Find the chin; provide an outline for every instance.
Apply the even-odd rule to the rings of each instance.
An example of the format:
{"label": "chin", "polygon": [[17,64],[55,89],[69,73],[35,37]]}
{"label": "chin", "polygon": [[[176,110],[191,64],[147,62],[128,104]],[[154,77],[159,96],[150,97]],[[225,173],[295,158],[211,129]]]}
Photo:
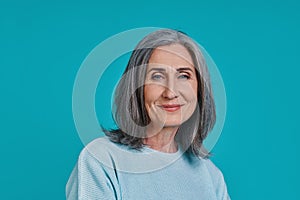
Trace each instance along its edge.
{"label": "chin", "polygon": [[165,122],[164,125],[165,128],[170,127],[178,127],[182,125],[184,123],[180,121],[172,121],[170,122]]}

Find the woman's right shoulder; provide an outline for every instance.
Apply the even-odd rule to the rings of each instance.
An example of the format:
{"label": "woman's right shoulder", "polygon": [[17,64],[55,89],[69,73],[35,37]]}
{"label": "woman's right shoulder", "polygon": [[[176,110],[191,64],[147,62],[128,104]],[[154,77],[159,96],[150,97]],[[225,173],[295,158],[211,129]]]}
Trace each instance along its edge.
{"label": "woman's right shoulder", "polygon": [[112,147],[116,148],[117,145],[113,143],[109,140],[104,137],[95,139],[84,147],[79,156],[78,161],[71,174],[66,186],[66,195],[67,199],[98,199],[101,197],[105,198],[107,195],[112,197],[119,194],[114,194],[111,188],[118,183],[114,175],[114,161],[111,156],[113,151]]}
{"label": "woman's right shoulder", "polygon": [[84,147],[80,153],[79,157],[79,161],[85,162],[90,160],[94,160],[95,161],[106,165],[111,163],[112,161],[112,155],[117,151],[120,149],[120,145],[117,144],[110,141],[108,137],[104,136],[105,137],[100,137],[95,139],[89,143]]}
{"label": "woman's right shoulder", "polygon": [[102,150],[106,149],[106,148],[117,144],[115,144],[111,141],[110,140],[107,136],[102,136],[104,137],[99,137],[93,140],[86,145],[85,146],[82,151],[83,152],[88,151],[86,150],[92,151],[90,150],[97,151]]}

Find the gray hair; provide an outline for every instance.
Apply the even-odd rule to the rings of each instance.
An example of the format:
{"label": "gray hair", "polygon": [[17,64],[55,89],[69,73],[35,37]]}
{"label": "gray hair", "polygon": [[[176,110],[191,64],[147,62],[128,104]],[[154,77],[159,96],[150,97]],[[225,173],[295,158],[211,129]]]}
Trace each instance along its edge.
{"label": "gray hair", "polygon": [[146,137],[145,128],[151,121],[146,110],[144,102],[144,84],[146,67],[153,52],[157,47],[175,44],[179,44],[185,47],[191,55],[196,72],[198,85],[197,97],[198,99],[198,105],[192,116],[179,127],[175,140],[183,147],[198,156],[205,157],[209,155],[203,146],[203,141],[207,136],[209,132],[213,127],[216,120],[215,105],[211,85],[209,73],[206,64],[205,60],[197,43],[184,33],[180,31],[168,29],[163,29],[151,33],[141,40],[132,52],[131,56],[123,75],[117,86],[114,98],[114,102],[116,107],[114,118],[119,129],[109,130],[104,129],[105,134],[109,137],[111,141],[127,145],[138,150],[143,147],[143,138]]}

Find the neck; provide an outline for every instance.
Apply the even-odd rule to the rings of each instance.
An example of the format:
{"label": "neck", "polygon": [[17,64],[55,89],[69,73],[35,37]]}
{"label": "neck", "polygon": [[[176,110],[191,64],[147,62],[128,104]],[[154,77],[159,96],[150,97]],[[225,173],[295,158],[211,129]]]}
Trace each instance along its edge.
{"label": "neck", "polygon": [[175,136],[177,132],[178,128],[179,127],[165,127],[157,133],[155,134],[151,133],[148,129],[147,131],[147,135],[152,135],[149,137],[144,139],[144,144],[153,149],[163,152],[169,153],[173,153],[177,152],[178,147],[175,141]]}

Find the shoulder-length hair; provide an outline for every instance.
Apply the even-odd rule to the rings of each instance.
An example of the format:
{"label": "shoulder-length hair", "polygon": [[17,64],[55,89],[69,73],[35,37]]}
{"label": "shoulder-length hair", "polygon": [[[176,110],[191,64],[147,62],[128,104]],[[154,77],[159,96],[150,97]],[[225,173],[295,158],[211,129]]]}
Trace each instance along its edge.
{"label": "shoulder-length hair", "polygon": [[175,44],[179,44],[185,47],[191,55],[195,69],[197,78],[198,86],[197,96],[198,100],[198,105],[191,117],[178,128],[175,139],[177,143],[181,145],[181,148],[198,156],[207,157],[209,154],[203,146],[203,142],[209,132],[213,128],[216,119],[215,106],[208,69],[204,58],[198,45],[188,36],[184,33],[180,31],[169,29],[163,29],[151,33],[141,40],[135,48],[132,53],[126,68],[120,81],[119,82],[115,92],[114,101],[115,106],[114,117],[118,129],[110,130],[104,129],[105,134],[114,142],[123,144],[135,149],[141,149],[144,145],[143,140],[146,136],[146,127],[151,121],[146,110],[144,102],[144,84],[146,67],[153,52],[157,47]]}

